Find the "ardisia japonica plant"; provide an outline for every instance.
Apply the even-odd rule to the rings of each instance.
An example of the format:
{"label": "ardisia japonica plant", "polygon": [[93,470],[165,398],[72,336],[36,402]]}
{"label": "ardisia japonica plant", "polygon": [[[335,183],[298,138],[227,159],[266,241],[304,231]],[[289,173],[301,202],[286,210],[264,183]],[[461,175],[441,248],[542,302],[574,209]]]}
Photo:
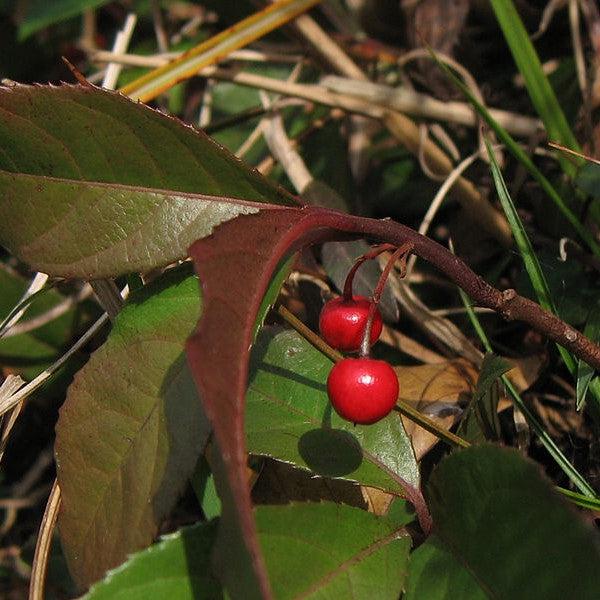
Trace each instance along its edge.
{"label": "ardisia japonica plant", "polygon": [[[115,280],[137,286],[114,319],[106,340],[75,375],[57,421],[55,450],[57,475],[35,557],[33,581],[43,581],[54,520],[58,514],[58,535],[75,587],[89,599],[127,596],[143,588],[147,597],[220,598],[224,587],[231,598],[399,598],[442,597],[439,586],[448,585],[454,597],[542,598],[592,598],[600,587],[598,539],[533,464],[514,450],[480,442],[479,436],[494,441],[499,379],[509,368],[506,362],[489,354],[469,388],[472,401],[465,413],[489,418],[465,421],[465,438],[450,432],[410,405],[409,368],[369,356],[382,328],[378,305],[387,278],[402,277],[409,252],[430,262],[480,306],[525,323],[594,368],[600,367],[600,346],[513,289],[498,291],[443,246],[397,222],[360,217],[302,203],[241,163],[203,133],[125,97],[87,85],[35,86],[16,85],[0,89],[0,243],[25,264],[58,279]],[[295,252],[329,241],[358,239],[378,244],[348,274],[341,299],[326,305],[321,316],[322,340],[289,317],[294,329],[261,328],[267,319],[287,314],[282,306],[271,312]],[[319,492],[318,502],[293,502],[278,506],[253,505],[248,470],[248,456],[263,457],[310,481],[317,477],[339,487],[343,502]],[[454,447],[424,483],[400,412]],[[197,494],[203,518],[154,544],[156,538],[190,479]],[[353,277],[359,264],[384,252],[392,252],[370,299],[353,295]],[[362,494],[385,496],[385,508],[365,510]],[[594,506],[593,494],[565,492]],[[359,352],[358,357],[341,357],[326,342],[346,352]],[[153,273],[143,285],[131,275]],[[191,256],[196,275],[181,261]],[[16,394],[3,406],[18,406]]]}

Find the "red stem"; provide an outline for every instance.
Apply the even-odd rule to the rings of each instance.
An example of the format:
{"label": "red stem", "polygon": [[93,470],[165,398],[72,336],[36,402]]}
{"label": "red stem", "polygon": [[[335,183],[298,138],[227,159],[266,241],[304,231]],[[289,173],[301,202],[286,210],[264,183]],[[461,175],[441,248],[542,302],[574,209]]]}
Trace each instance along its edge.
{"label": "red stem", "polygon": [[361,343],[359,356],[364,357],[368,357],[370,353],[370,340],[373,320],[390,272],[396,262],[402,255],[405,259],[407,254],[412,250],[413,245],[409,242],[396,249],[389,259],[384,270],[381,274],[373,293],[365,326]]}
{"label": "red stem", "polygon": [[383,243],[357,259],[347,275],[344,286],[343,295],[344,300],[349,301],[353,299],[353,283],[354,277],[358,269],[366,260],[370,260],[375,258],[384,252],[395,249],[395,245]]}

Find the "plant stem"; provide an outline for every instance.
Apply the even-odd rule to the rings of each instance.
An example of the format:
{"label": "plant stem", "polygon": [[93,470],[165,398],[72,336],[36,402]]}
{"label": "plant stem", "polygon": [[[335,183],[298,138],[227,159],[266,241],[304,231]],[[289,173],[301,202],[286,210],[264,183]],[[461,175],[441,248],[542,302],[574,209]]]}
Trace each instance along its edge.
{"label": "plant stem", "polygon": [[358,269],[365,261],[373,259],[385,252],[391,250],[395,250],[396,247],[392,244],[381,244],[358,258],[348,273],[345,280],[343,294],[344,299],[348,301],[353,299],[353,283],[354,277]]}
{"label": "plant stem", "polygon": [[353,236],[373,238],[399,246],[407,242],[413,243],[414,253],[432,264],[466,292],[479,306],[492,309],[507,320],[519,320],[525,322],[548,338],[556,342],[596,369],[600,369],[600,347],[575,329],[534,302],[519,295],[514,289],[498,290],[472,271],[464,262],[441,245],[406,226],[391,220],[377,220],[340,213],[330,210],[313,207],[301,209],[291,208],[272,210],[293,211],[303,211],[304,215],[296,213],[295,221],[291,226],[297,231],[296,238],[306,232],[318,228],[321,235],[311,235],[310,243],[343,239]]}

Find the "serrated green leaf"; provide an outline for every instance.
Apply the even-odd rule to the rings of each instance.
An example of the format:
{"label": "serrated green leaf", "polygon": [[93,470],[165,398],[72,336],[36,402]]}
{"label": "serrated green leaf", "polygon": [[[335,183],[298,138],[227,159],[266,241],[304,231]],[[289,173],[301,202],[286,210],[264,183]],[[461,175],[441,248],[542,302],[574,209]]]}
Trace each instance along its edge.
{"label": "serrated green leaf", "polygon": [[393,521],[352,507],[330,503],[308,504],[282,506],[262,506],[257,508],[256,519],[261,544],[274,594],[278,600],[301,598],[311,599],[350,598],[357,600],[396,600],[402,588],[411,541],[409,535]]}
{"label": "serrated green leaf", "polygon": [[600,540],[597,533],[587,526],[557,494],[547,479],[542,476],[538,466],[522,457],[516,450],[489,446],[478,446],[456,452],[443,460],[432,474],[428,487],[428,498],[436,533],[453,556],[472,573],[489,597],[508,600],[538,598],[562,600],[566,598],[596,599],[600,588]]}
{"label": "serrated green leaf", "polygon": [[85,86],[18,86],[0,90],[0,242],[20,258],[43,272],[67,277],[100,278],[162,266],[186,255],[188,245],[211,233],[215,225],[239,215],[258,211],[261,203],[292,204],[293,200],[216,144],[202,133],[143,105],[135,103],[116,93]]}
{"label": "serrated green leaf", "polygon": [[162,600],[167,597],[176,600],[215,600],[223,598],[220,585],[210,573],[210,553],[216,532],[217,520],[184,528],[173,534],[164,537],[156,544],[147,549],[132,556],[126,563],[107,574],[103,580],[92,587],[82,600]]}
{"label": "serrated green leaf", "polygon": [[108,569],[122,562],[128,554],[149,544],[155,535],[160,522],[172,507],[191,473],[207,440],[210,429],[203,413],[183,352],[185,340],[195,326],[200,309],[198,280],[185,269],[168,274],[150,286],[133,295],[116,319],[106,343],[96,351],[74,379],[60,412],[55,449],[58,477],[63,499],[58,522],[64,551],[75,580],[82,586],[95,581]]}
{"label": "serrated green leaf", "polygon": [[419,485],[419,474],[411,445],[398,414],[393,413],[378,423],[368,426],[355,426],[342,419],[331,409],[324,384],[333,364],[294,331],[271,330],[262,331],[253,350],[251,379],[247,395],[246,422],[247,447],[250,453],[272,457],[327,477],[337,477],[380,488],[395,493],[402,493],[402,479],[415,487]]}

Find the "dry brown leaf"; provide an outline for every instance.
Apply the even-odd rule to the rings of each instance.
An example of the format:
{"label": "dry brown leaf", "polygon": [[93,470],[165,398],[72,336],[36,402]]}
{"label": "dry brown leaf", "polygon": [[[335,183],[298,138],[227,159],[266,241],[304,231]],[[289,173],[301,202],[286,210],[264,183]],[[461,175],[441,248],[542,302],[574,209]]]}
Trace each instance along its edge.
{"label": "dry brown leaf", "polygon": [[[458,359],[440,364],[423,365],[412,367],[395,367],[400,383],[400,398],[434,420],[442,427],[449,429],[459,417],[475,386],[478,374],[472,364],[462,359]],[[421,459],[438,441],[437,437],[423,429],[406,418],[402,417],[406,431],[411,438],[417,460]]]}
{"label": "dry brown leaf", "polygon": [[366,486],[361,486],[362,495],[366,503],[368,511],[376,515],[381,516],[387,514],[387,513],[392,502],[397,496],[381,490],[380,489]]}
{"label": "dry brown leaf", "polygon": [[537,380],[541,372],[544,361],[543,357],[536,355],[526,357],[517,359],[504,359],[514,366],[507,374],[508,378],[516,387],[519,392],[523,392],[533,385]]}

